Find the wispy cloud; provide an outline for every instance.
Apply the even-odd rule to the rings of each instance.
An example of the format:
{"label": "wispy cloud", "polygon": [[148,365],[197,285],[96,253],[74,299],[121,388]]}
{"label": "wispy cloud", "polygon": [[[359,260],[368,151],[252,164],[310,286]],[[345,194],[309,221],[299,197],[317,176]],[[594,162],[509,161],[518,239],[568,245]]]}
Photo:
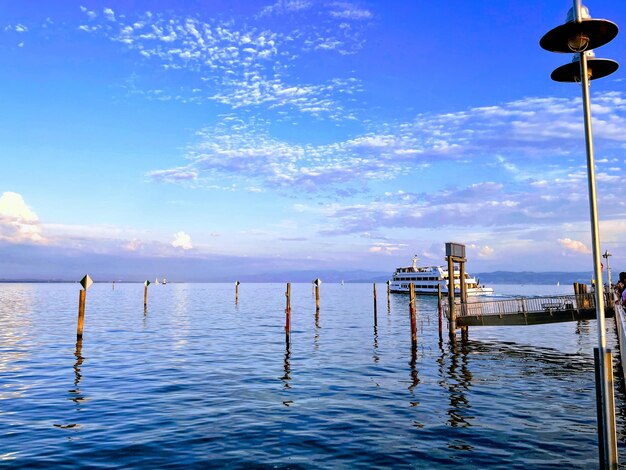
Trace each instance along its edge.
{"label": "wispy cloud", "polygon": [[304,11],[302,10],[307,10],[313,7],[313,2],[306,0],[279,0],[275,3],[267,6],[262,9],[259,16],[279,14],[283,14]]}
{"label": "wispy cloud", "polygon": [[[551,226],[589,219],[587,212],[579,209],[586,206],[586,186],[575,180],[552,181],[540,190],[530,184],[516,186],[514,190],[501,183],[489,182],[478,183],[462,188],[433,191],[426,193],[412,193],[404,191],[389,193],[371,202],[349,204],[333,203],[314,210],[324,212],[327,223],[320,231],[321,235],[374,234],[387,232],[391,229],[433,229],[451,227],[463,227],[466,231],[478,227],[495,229],[512,228],[516,229],[540,226]],[[626,208],[623,204],[613,201],[610,193],[603,193],[600,198],[604,210],[603,215],[606,220],[622,218]],[[491,255],[490,249],[483,249],[481,256]]]}
{"label": "wispy cloud", "polygon": [[341,1],[336,1],[328,4],[329,8],[329,12],[332,17],[350,20],[367,20],[372,19],[373,15],[370,11],[353,3]]}
{"label": "wispy cloud", "polygon": [[373,245],[367,250],[371,253],[391,255],[398,251],[407,246],[408,245],[402,244],[381,243],[377,243]]}
{"label": "wispy cloud", "polygon": [[[296,77],[295,65],[302,52],[324,49],[344,54],[360,46],[359,32],[346,27],[338,27],[337,20],[321,29],[307,26],[307,22],[297,22],[292,28],[286,23],[279,23],[272,29],[262,23],[255,27],[253,17],[240,26],[235,20],[219,21],[202,21],[194,17],[166,16],[149,12],[131,20],[118,15],[110,8],[105,8],[101,15],[82,7],[88,21],[78,28],[83,31],[102,34],[136,52],[147,61],[167,70],[188,72],[196,75],[194,86],[182,92],[167,89],[159,95],[144,87],[139,87],[142,93],[155,99],[210,100],[236,108],[250,107],[262,105],[271,108],[290,108],[309,115],[330,117],[336,119],[350,118],[351,114],[338,102],[338,96],[353,93],[359,90],[359,82],[352,77],[329,77],[321,81],[306,83]],[[286,1],[267,8],[268,14],[280,11],[307,12],[311,6],[308,2]],[[342,11],[355,12],[362,11],[345,6]]]}
{"label": "wispy cloud", "polygon": [[[266,187],[293,188],[297,191],[314,191],[340,187],[345,191],[361,186],[369,181],[393,179],[446,161],[455,162],[461,167],[468,165],[491,172],[505,171],[509,181],[546,187],[556,184],[563,190],[585,181],[585,171],[567,162],[566,158],[580,155],[582,130],[578,99],[534,98],[515,101],[496,106],[472,108],[465,111],[433,115],[420,114],[412,122],[371,124],[372,131],[346,140],[324,145],[299,144],[271,137],[269,122],[261,120],[242,120],[236,116],[227,116],[216,126],[198,131],[198,142],[189,147],[187,165],[153,171],[150,175],[155,179],[169,181],[210,180],[218,175],[251,181]],[[626,143],[626,105],[620,92],[596,94],[593,100],[602,106],[602,111],[594,123],[598,153],[619,155]],[[598,181],[613,183],[619,180],[622,172],[614,164],[615,157],[599,162]],[[525,201],[496,200],[494,204],[520,204]],[[574,198],[580,191],[575,191],[562,197]]]}
{"label": "wispy cloud", "polygon": [[25,33],[29,31],[28,27],[20,23],[17,24],[13,25],[11,25],[11,24],[4,27],[4,31],[12,31],[18,33]]}

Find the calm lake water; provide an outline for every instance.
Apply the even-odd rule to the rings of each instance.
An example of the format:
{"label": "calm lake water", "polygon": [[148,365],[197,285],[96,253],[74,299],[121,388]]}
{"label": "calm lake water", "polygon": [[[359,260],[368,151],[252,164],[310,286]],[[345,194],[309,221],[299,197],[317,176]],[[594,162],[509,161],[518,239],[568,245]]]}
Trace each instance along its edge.
{"label": "calm lake water", "polygon": [[[418,349],[412,359],[407,295],[393,295],[388,312],[385,285],[378,285],[378,326],[373,326],[372,284],[321,285],[321,311],[317,318],[310,284],[292,284],[292,332],[290,349],[286,350],[284,330],[285,284],[241,284],[238,305],[234,302],[234,284],[174,284],[150,286],[147,312],[143,308],[143,284],[95,284],[88,290],[83,342],[76,345],[78,284],[0,284],[0,466],[15,467],[234,467],[345,468],[382,466],[428,468],[597,468],[597,456],[593,348],[597,342],[595,321],[524,327],[470,328],[468,344],[439,342],[435,298],[418,298]],[[572,286],[494,286],[498,295],[572,293]],[[622,382],[617,379],[616,398],[621,463],[626,463],[626,408]],[[613,320],[607,320],[607,342],[616,350]]]}

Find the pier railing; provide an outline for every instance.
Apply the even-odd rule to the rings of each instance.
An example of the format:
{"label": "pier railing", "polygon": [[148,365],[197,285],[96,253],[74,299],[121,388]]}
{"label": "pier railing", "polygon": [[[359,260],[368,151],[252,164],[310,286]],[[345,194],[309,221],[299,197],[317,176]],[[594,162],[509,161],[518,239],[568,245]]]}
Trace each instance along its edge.
{"label": "pier railing", "polygon": [[[559,295],[536,297],[522,297],[507,299],[482,301],[474,298],[470,298],[467,304],[461,304],[458,298],[455,303],[455,308],[457,315],[461,317],[466,316],[499,315],[539,312],[544,312],[551,313],[555,311],[559,311],[581,309],[595,309],[595,298],[593,293],[585,293],[587,294],[569,295]],[[445,300],[442,304],[443,313],[447,318],[449,315],[449,307]]]}

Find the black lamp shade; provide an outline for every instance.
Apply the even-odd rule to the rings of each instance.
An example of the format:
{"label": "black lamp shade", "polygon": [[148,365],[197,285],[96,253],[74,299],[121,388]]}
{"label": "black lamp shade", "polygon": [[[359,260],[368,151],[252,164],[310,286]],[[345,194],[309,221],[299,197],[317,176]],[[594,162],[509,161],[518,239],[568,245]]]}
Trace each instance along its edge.
{"label": "black lamp shade", "polygon": [[[609,59],[604,59],[588,58],[587,61],[588,70],[590,73],[590,80],[601,78],[610,75],[618,69],[619,65],[617,62]],[[581,80],[580,61],[575,61],[559,67],[552,72],[551,77],[554,81],[561,82],[580,82]]]}
{"label": "black lamp shade", "polygon": [[542,37],[540,41],[540,46],[544,49],[553,52],[567,53],[583,51],[572,51],[568,45],[568,40],[576,35],[581,34],[589,38],[589,42],[585,50],[595,49],[606,44],[616,37],[619,29],[617,25],[610,21],[602,19],[584,19],[580,22],[572,21],[559,26],[551,30]]}

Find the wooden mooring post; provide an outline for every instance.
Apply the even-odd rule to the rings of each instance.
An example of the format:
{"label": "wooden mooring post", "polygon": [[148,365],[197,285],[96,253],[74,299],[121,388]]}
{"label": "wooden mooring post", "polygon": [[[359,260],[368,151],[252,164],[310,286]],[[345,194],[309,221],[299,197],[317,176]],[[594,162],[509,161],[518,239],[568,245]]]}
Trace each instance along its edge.
{"label": "wooden mooring post", "polygon": [[78,319],[77,324],[77,340],[82,339],[83,334],[84,322],[84,318],[86,298],[86,292],[89,287],[94,283],[88,274],[81,279],[80,283],[82,287],[79,293]]}
{"label": "wooden mooring post", "polygon": [[[454,263],[459,263],[459,282],[460,288],[461,310],[463,313],[466,292],[466,288],[464,276],[465,272],[464,264],[466,260],[465,255],[465,245],[452,242],[446,242],[446,255],[448,266],[448,291],[449,313],[449,336],[452,341],[456,341],[456,322],[455,299],[455,286]],[[462,331],[462,337],[467,340],[467,328]]]}
{"label": "wooden mooring post", "polygon": [[389,280],[386,282],[387,288],[387,302],[388,312],[389,314],[391,309],[390,300],[390,286],[391,282]]}
{"label": "wooden mooring post", "polygon": [[316,311],[319,312],[320,308],[320,286],[322,281],[318,278],[314,280],[315,295],[316,307]]}
{"label": "wooden mooring post", "polygon": [[410,320],[411,334],[411,338],[412,348],[415,349],[417,345],[416,308],[415,305],[415,295],[414,284],[410,282],[409,287],[410,298],[409,307]]}
{"label": "wooden mooring post", "polygon": [[454,262],[452,256],[447,256],[448,268],[448,292],[449,316],[448,320],[449,326],[449,336],[452,340],[456,339],[456,321],[455,302],[454,279]]}
{"label": "wooden mooring post", "polygon": [[376,285],[377,284],[373,283],[373,296],[374,316],[374,326],[377,326],[377,300]]}
{"label": "wooden mooring post", "polygon": [[241,282],[237,281],[235,283],[235,302],[237,305],[238,301],[238,291],[240,283]]}
{"label": "wooden mooring post", "polygon": [[[465,260],[461,260],[459,263],[459,269],[460,277],[459,275],[460,285],[460,302],[461,314],[462,316],[466,315],[467,305],[467,285],[465,281]],[[468,326],[465,325],[461,327],[461,337],[463,341],[467,341],[469,337]]]}
{"label": "wooden mooring post", "polygon": [[148,308],[147,307],[148,288],[149,284],[150,286],[150,281],[148,280],[147,279],[144,283],[144,302],[143,300],[144,309]]}
{"label": "wooden mooring post", "polygon": [[287,347],[290,343],[290,328],[291,306],[290,300],[291,292],[291,283],[287,283],[286,291],[285,295],[286,295],[285,321],[285,332],[286,338],[285,336]]}
{"label": "wooden mooring post", "polygon": [[442,299],[441,284],[438,284],[437,288],[438,304],[438,323],[439,339],[442,340],[443,324]]}
{"label": "wooden mooring post", "polygon": [[86,290],[82,288],[79,292],[79,303],[78,312],[77,335],[78,339],[82,338],[83,333],[84,321],[85,306],[86,298]]}
{"label": "wooden mooring post", "polygon": [[587,292],[587,285],[583,283],[573,283],[574,293],[576,297],[576,303],[578,308],[590,308],[590,301]]}

